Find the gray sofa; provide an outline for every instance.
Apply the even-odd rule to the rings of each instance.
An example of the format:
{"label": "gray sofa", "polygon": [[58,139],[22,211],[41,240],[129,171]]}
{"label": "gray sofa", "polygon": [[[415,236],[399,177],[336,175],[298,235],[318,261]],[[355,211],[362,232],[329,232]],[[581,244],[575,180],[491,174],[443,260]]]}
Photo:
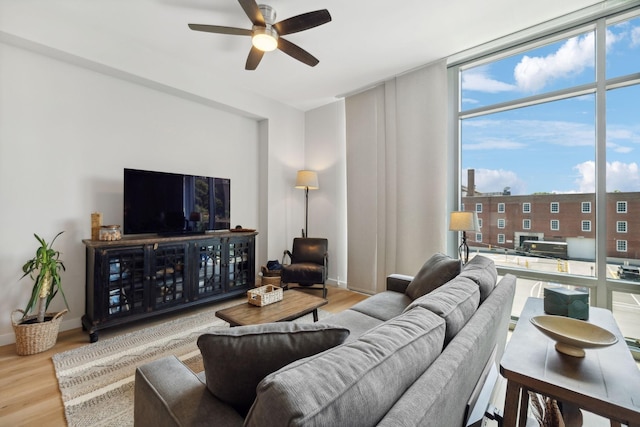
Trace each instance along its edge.
{"label": "gray sofa", "polygon": [[[137,368],[135,384],[135,426],[173,426],[211,425],[222,426],[373,426],[463,426],[471,423],[470,412],[480,394],[488,373],[500,358],[505,343],[515,287],[515,276],[507,275],[498,282],[495,266],[490,259],[477,255],[460,271],[459,262],[437,253],[428,260],[415,277],[392,275],[387,278],[387,291],[375,295],[342,312],[314,324],[305,326],[288,323],[226,329],[218,335],[202,337],[199,341],[205,364],[205,373],[196,376],[174,357],[168,357]],[[244,376],[255,366],[261,367],[252,379]],[[309,351],[309,341],[317,344],[315,349]],[[224,353],[231,357],[220,360]]]}

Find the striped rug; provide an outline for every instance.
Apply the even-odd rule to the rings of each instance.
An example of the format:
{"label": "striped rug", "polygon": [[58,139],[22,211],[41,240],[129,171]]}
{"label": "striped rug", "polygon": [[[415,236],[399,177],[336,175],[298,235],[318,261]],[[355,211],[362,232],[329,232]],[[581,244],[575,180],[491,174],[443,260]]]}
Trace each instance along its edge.
{"label": "striped rug", "polygon": [[[136,367],[165,356],[175,355],[195,372],[203,371],[202,358],[195,342],[202,333],[229,327],[227,323],[215,317],[215,311],[240,303],[237,299],[212,306],[209,310],[104,340],[55,355],[52,357],[63,401],[66,419],[69,426],[75,427],[94,426],[133,426],[134,375]],[[313,322],[311,314],[297,320],[301,322]],[[326,317],[329,313],[318,310],[320,318]]]}

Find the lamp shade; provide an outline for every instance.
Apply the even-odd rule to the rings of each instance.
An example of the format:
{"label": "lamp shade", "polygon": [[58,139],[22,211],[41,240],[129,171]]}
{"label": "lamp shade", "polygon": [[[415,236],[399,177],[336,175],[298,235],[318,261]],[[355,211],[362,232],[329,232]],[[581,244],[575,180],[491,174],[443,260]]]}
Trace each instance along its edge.
{"label": "lamp shade", "polygon": [[315,171],[305,170],[301,170],[297,172],[296,184],[295,188],[315,190],[319,188],[318,181],[317,173]]}
{"label": "lamp shade", "polygon": [[478,217],[476,212],[455,211],[450,213],[450,220],[449,231],[479,231],[479,224]]}

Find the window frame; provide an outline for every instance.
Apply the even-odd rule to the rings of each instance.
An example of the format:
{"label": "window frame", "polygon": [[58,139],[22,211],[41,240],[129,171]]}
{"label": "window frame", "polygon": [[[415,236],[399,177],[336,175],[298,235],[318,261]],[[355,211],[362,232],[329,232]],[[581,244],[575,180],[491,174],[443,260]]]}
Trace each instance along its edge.
{"label": "window frame", "polygon": [[497,227],[498,229],[502,229],[506,228],[506,219],[502,218],[498,218],[497,221]]}
{"label": "window frame", "polygon": [[[622,233],[626,234],[628,231],[628,223],[625,219],[625,221],[616,221],[616,233]],[[623,227],[620,226],[623,225]]]}
{"label": "window frame", "polygon": [[560,213],[560,203],[558,202],[551,202],[550,205],[550,213]]}
{"label": "window frame", "polygon": [[497,212],[500,213],[505,213],[506,209],[505,203],[501,202],[497,204]]}
{"label": "window frame", "polygon": [[620,239],[616,239],[616,251],[619,252],[628,252],[628,244],[627,240]]}
{"label": "window frame", "polygon": [[530,219],[526,218],[528,219],[523,219],[522,226],[523,230],[530,230],[531,228],[531,219]]}
{"label": "window frame", "polygon": [[[591,212],[591,202],[589,201],[585,201],[581,202],[581,213],[586,214],[590,214]],[[585,208],[586,206],[586,210]]]}
{"label": "window frame", "polygon": [[[581,223],[581,231],[584,232],[590,232],[592,231],[591,226],[591,220],[582,220]],[[584,226],[586,225],[587,227]]]}
{"label": "window frame", "polygon": [[550,230],[553,231],[559,231],[560,229],[560,220],[556,219],[551,219],[550,222]]}
{"label": "window frame", "polygon": [[[616,201],[616,213],[619,214],[624,214],[628,213],[628,205],[627,201]],[[621,209],[622,205],[625,208]]]}
{"label": "window frame", "polygon": [[523,202],[522,205],[522,213],[524,213],[528,214],[532,213],[532,206],[531,202]]}
{"label": "window frame", "polygon": [[[563,274],[561,280],[553,273],[521,269],[507,266],[498,266],[499,274],[513,273],[520,278],[552,282],[560,280],[566,285],[585,286],[590,289],[590,305],[611,309],[612,292],[630,292],[629,285],[607,277],[607,244],[609,240],[606,224],[612,220],[607,216],[606,165],[606,92],[611,89],[638,85],[637,73],[606,79],[606,46],[606,32],[609,26],[640,17],[640,9],[636,3],[632,5],[623,4],[609,6],[599,10],[592,9],[588,15],[562,17],[545,24],[489,43],[453,56],[448,59],[451,101],[450,140],[457,155],[452,157],[451,166],[456,176],[461,177],[460,163],[461,149],[460,122],[466,118],[477,117],[507,110],[583,95],[594,94],[596,99],[595,130],[595,156],[596,186],[592,209],[591,201],[587,202],[590,211],[580,213],[593,215],[593,231],[596,242],[596,258],[592,277],[587,280],[582,276]],[[465,110],[459,108],[462,95],[460,73],[466,69],[490,63],[583,33],[589,29],[595,30],[595,79],[593,83],[522,98]],[[634,287],[632,293],[640,295],[640,287]],[[461,187],[456,185],[455,190],[460,198]]]}

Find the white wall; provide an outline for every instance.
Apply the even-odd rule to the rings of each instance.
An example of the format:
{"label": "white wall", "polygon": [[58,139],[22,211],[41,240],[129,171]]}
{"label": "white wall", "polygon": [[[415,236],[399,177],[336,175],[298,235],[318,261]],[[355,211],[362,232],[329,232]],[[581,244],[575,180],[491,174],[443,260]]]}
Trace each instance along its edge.
{"label": "white wall", "polygon": [[[126,167],[226,177],[232,182],[231,207],[233,224],[259,228],[257,262],[278,256],[302,225],[302,207],[291,201],[289,176],[303,165],[304,113],[257,97],[246,113],[237,105],[220,106],[208,88],[198,91],[192,80],[184,83],[193,87],[183,88],[175,82],[148,82],[142,77],[118,72],[20,40],[15,43],[0,43],[0,234],[3,244],[0,248],[0,285],[3,291],[0,309],[0,345],[15,341],[8,315],[14,308],[24,308],[31,286],[28,279],[20,280],[22,264],[31,257],[37,245],[33,232],[50,240],[59,230],[66,230],[56,243],[68,270],[63,273],[64,288],[71,310],[62,325],[62,330],[79,327],[84,310],[85,286],[85,253],[81,240],[90,236],[90,213],[102,211],[105,223],[122,223],[122,170]],[[57,310],[64,306],[58,297],[50,309]],[[243,107],[250,104],[245,94],[238,97]]]}
{"label": "white wall", "polygon": [[[344,99],[337,102],[306,112],[305,139],[305,168],[318,171],[319,189],[309,191],[309,237],[326,237],[329,242],[329,263],[328,282],[342,286],[346,286],[347,273],[346,192],[346,148]],[[302,202],[304,201],[304,190],[294,189],[295,197]],[[295,180],[295,175],[291,178]]]}

